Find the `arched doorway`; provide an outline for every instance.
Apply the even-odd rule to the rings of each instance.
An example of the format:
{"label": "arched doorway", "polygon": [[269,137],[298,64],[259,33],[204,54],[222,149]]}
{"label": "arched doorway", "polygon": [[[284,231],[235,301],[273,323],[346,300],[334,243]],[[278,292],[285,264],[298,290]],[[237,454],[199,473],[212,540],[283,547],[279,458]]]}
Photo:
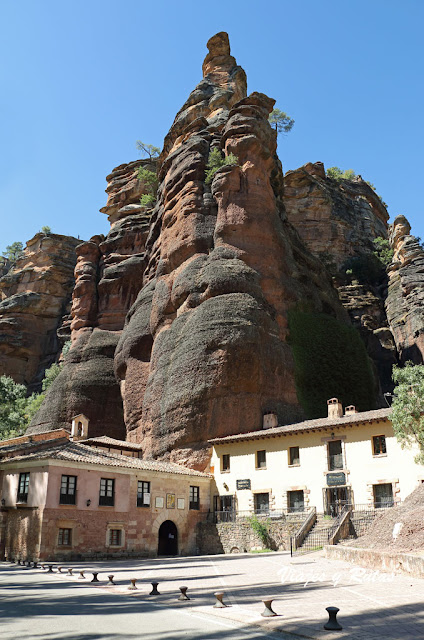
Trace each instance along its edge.
{"label": "arched doorway", "polygon": [[176,525],[172,521],[168,520],[162,523],[159,529],[158,536],[158,555],[178,555],[178,531]]}

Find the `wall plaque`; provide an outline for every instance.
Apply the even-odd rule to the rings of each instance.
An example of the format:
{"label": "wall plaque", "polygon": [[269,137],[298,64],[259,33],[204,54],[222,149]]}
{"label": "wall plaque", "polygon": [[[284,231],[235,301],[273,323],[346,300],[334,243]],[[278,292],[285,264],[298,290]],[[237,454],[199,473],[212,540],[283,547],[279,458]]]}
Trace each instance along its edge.
{"label": "wall plaque", "polygon": [[242,480],[237,480],[236,483],[237,490],[250,489],[251,489],[251,480],[249,479],[240,479]]}
{"label": "wall plaque", "polygon": [[344,472],[336,472],[338,473],[333,473],[327,474],[327,485],[330,487],[346,485],[346,476]]}

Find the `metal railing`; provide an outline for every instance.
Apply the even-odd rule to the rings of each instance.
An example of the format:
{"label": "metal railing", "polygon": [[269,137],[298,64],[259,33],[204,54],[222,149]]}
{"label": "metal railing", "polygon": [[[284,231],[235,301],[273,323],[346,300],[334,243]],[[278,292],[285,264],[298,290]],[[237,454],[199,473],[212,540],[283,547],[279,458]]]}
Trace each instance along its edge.
{"label": "metal railing", "polygon": [[305,517],[306,510],[301,511],[288,509],[270,509],[266,510],[255,510],[237,511],[233,510],[217,511],[211,512],[210,519],[217,523],[222,522],[235,522],[245,520],[254,516],[258,518],[259,520],[263,518],[271,521],[286,520],[297,520]]}
{"label": "metal railing", "polygon": [[[358,537],[364,534],[381,511],[382,507],[377,507],[367,504],[351,505],[353,504],[345,504],[336,519],[335,517],[329,526],[314,530],[312,526],[302,540],[299,534],[302,529],[307,528],[307,520],[302,526],[296,534],[290,538],[290,545],[291,555],[296,555],[319,550],[328,544],[335,544],[334,539],[339,528],[343,523],[349,512],[350,520],[353,526],[354,536]],[[385,504],[384,508],[392,508],[398,505],[392,500],[390,504]]]}

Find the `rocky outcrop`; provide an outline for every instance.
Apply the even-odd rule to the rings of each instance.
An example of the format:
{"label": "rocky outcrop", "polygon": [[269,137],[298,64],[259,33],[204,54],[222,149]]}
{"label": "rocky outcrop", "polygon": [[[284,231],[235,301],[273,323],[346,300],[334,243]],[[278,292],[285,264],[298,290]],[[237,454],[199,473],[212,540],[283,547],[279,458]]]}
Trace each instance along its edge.
{"label": "rocky outcrop", "polygon": [[[366,261],[372,259],[375,249],[373,241],[377,237],[388,238],[388,213],[380,198],[369,185],[359,175],[352,180],[335,180],[327,176],[323,164],[318,162],[307,164],[296,170],[287,172],[284,177],[284,200],[288,218],[312,253],[320,258],[332,275],[342,303],[348,312],[353,325],[359,330],[377,372],[381,387],[380,404],[386,406],[381,393],[393,391],[392,368],[397,361],[396,345],[386,317],[384,302],[387,292],[387,284],[384,272],[377,278],[370,277],[369,271],[374,265]],[[346,271],[353,260],[357,260],[363,271],[368,271],[366,281],[359,282],[355,277],[346,277]]]}
{"label": "rocky outcrop", "polygon": [[410,234],[411,228],[409,222],[403,215],[396,217],[391,227],[390,240],[394,253],[392,262],[388,269],[389,279],[389,285],[386,306],[387,317],[394,336],[401,364],[409,360],[417,364],[422,364],[424,357],[424,249],[419,240]]}
{"label": "rocky outcrop", "polygon": [[[203,66],[204,77],[177,115],[165,142],[159,165],[159,191],[146,248],[149,255],[142,288],[127,318],[115,355],[116,374],[120,380],[128,439],[142,443],[145,456],[166,457],[204,469],[208,459],[207,438],[261,428],[262,412],[271,410],[277,412],[281,422],[291,422],[303,415],[296,393],[293,356],[288,341],[288,310],[306,299],[311,308],[348,321],[322,264],[310,254],[286,219],[282,197],[282,173],[276,157],[276,135],[267,121],[274,101],[259,92],[246,97],[246,76],[230,54],[227,34],[218,34],[208,42],[209,53]],[[215,148],[238,157],[237,166],[225,166],[217,171],[210,188],[205,182],[205,171],[210,151]]]}
{"label": "rocky outcrop", "polygon": [[[73,273],[76,261],[75,247],[81,242],[75,238],[56,234],[37,233],[27,244],[23,257],[0,279],[0,372],[10,376],[17,382],[27,385],[29,391],[39,390],[45,371],[57,358],[63,344],[58,338],[56,333],[61,324],[62,317],[70,308],[70,302],[74,281]],[[62,334],[62,338],[66,339],[66,334]]]}
{"label": "rocky outcrop", "polygon": [[[339,333],[331,351],[343,372],[370,367],[362,344],[359,340],[361,366],[355,368],[356,345],[345,362],[340,360],[349,319],[321,261],[308,249],[286,216],[282,168],[276,154],[276,134],[267,121],[275,101],[260,93],[246,94],[246,74],[231,55],[227,34],[221,32],[210,39],[202,79],[178,113],[167,136],[157,166],[159,186],[156,205],[150,213],[140,208],[139,197],[147,187],[136,177],[140,164],[154,168],[149,160],[118,166],[108,178],[108,201],[103,210],[113,225],[107,237],[97,236],[77,247],[78,258],[71,316],[72,349],[28,432],[63,426],[68,429],[73,415],[81,412],[89,416],[91,437],[104,434],[127,439],[142,443],[144,457],[168,458],[204,470],[209,460],[208,438],[260,429],[264,411],[276,412],[280,423],[294,422],[305,415],[299,397],[298,359],[306,371],[310,355],[303,342],[297,353],[290,322],[294,312],[307,323],[319,315],[321,352],[327,354],[328,329]],[[223,166],[217,170],[210,185],[205,179],[210,152],[216,150],[222,155]],[[363,386],[373,387],[371,378],[358,375]],[[237,158],[234,164],[224,164],[231,154]],[[338,392],[325,390],[324,401]],[[112,376],[113,353],[116,379]]]}
{"label": "rocky outcrop", "polygon": [[309,249],[329,266],[339,269],[349,257],[359,256],[374,250],[373,240],[378,237],[387,238],[387,228],[388,214],[386,208],[372,188],[358,175],[352,180],[335,180],[326,176],[324,165],[320,162],[306,164],[300,168],[286,173],[284,177],[284,201],[288,217]]}
{"label": "rocky outcrop", "polygon": [[153,162],[140,160],[116,168],[108,177],[108,201],[102,212],[108,214],[113,226],[107,236],[99,235],[76,246],[75,286],[72,295],[72,308],[65,320],[64,332],[69,331],[72,339],[72,348],[58,377],[50,388],[45,402],[32,421],[28,433],[34,433],[61,426],[70,430],[72,417],[78,413],[84,413],[90,420],[90,436],[95,436],[107,434],[118,439],[125,439],[122,403],[119,386],[114,375],[114,353],[128,311],[134,302],[142,285],[145,262],[145,243],[149,227],[150,215],[139,203],[144,187],[137,178],[138,168],[142,165],[155,168]]}

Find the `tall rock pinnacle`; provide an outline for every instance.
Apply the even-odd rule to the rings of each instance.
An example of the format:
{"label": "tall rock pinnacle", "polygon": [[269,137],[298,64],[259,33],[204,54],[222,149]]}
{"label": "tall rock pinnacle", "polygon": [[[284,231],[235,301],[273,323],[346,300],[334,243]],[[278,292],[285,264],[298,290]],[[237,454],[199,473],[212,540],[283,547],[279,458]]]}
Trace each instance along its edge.
{"label": "tall rock pinnacle", "polygon": [[[284,219],[284,211],[276,186],[271,184],[271,174],[278,174],[279,168],[275,160],[276,136],[267,119],[275,101],[257,92],[246,98],[246,75],[231,56],[227,33],[219,33],[208,41],[209,52],[203,64],[204,77],[178,113],[166,138],[159,168],[159,196],[146,246],[149,256],[144,280],[145,284],[128,316],[115,356],[116,374],[120,380],[128,438],[143,443],[145,456],[166,456],[204,469],[208,457],[207,438],[260,428],[263,410],[278,412],[280,420],[287,422],[302,417],[295,387],[293,358],[287,340],[287,309],[305,294],[314,308],[322,310],[324,298],[336,317],[344,314],[320,265],[305,249]],[[238,166],[225,166],[217,171],[211,186],[205,183],[205,171],[211,149],[218,149],[224,154],[234,153],[238,159]],[[306,267],[316,273],[312,279],[303,273]]]}

